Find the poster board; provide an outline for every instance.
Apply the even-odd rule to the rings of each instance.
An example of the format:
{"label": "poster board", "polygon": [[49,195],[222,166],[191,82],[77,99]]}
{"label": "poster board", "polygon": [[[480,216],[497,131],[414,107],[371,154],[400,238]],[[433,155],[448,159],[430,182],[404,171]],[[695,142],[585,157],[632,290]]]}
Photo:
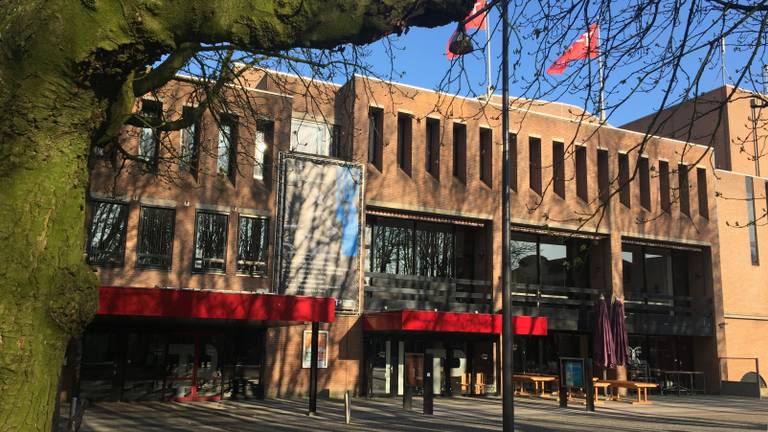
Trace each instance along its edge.
{"label": "poster board", "polygon": [[[320,330],[318,334],[318,368],[328,368],[328,331],[324,331]],[[307,369],[311,367],[311,330],[306,330],[303,332],[302,353],[302,368]]]}
{"label": "poster board", "polygon": [[277,221],[275,233],[276,256],[275,265],[275,292],[279,294],[336,298],[337,312],[358,312],[361,278],[360,252],[364,226],[363,215],[363,165],[330,158],[302,154],[281,152],[279,162],[279,174],[277,200]]}

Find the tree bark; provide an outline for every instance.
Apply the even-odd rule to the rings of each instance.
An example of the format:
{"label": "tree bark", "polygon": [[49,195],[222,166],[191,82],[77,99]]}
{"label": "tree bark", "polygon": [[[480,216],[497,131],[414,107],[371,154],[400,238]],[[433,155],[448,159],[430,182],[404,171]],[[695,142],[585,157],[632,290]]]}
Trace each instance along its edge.
{"label": "tree bark", "polygon": [[[0,264],[0,431],[50,431],[60,369],[68,340],[82,331],[97,309],[96,276],[84,259],[86,193],[88,181],[87,158],[91,144],[119,127],[133,105],[133,78],[161,57],[189,44],[231,43],[241,49],[271,52],[298,47],[326,48],[345,43],[366,43],[413,25],[434,26],[464,17],[473,0],[287,0],[276,2],[261,0],[111,1],[11,0],[4,2],[0,16]],[[160,84],[170,77],[157,77]]]}

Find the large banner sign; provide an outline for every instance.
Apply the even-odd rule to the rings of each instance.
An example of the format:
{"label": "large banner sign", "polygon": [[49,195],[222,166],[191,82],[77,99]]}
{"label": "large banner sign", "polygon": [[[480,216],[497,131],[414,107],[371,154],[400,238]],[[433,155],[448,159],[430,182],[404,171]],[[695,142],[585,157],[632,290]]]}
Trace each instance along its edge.
{"label": "large banner sign", "polygon": [[281,294],[329,297],[336,298],[338,311],[358,311],[360,273],[360,243],[362,236],[362,189],[363,167],[359,164],[299,154],[281,153],[279,164],[279,188],[277,196],[278,214],[276,233],[277,258],[275,264],[275,279],[276,291]]}

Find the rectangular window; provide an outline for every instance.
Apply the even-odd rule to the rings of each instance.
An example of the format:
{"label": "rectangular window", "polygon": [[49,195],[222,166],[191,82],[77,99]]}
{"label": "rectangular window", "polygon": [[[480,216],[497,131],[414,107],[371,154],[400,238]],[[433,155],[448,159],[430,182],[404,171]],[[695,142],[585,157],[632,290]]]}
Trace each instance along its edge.
{"label": "rectangular window", "polygon": [[631,207],[631,201],[630,177],[629,158],[626,153],[618,153],[618,177],[620,192],[619,190],[620,202],[627,207]]}
{"label": "rectangular window", "polygon": [[217,154],[217,173],[225,175],[234,183],[236,173],[236,159],[238,132],[238,128],[236,119],[227,115],[222,115],[220,119],[220,127],[218,139]]}
{"label": "rectangular window", "polygon": [[195,249],[194,251],[193,272],[225,272],[226,266],[226,258],[228,215],[227,214],[198,211],[196,215]]}
{"label": "rectangular window", "polygon": [[[139,138],[138,157],[144,160],[146,164],[154,166],[157,161],[157,155],[159,144],[159,133],[153,128],[148,126],[141,128]],[[142,100],[141,115],[150,121],[154,121],[160,119],[162,112],[162,105],[160,102],[151,100]]]}
{"label": "rectangular window", "polygon": [[479,156],[480,158],[479,162],[480,166],[480,180],[489,187],[493,188],[493,153],[492,130],[485,128],[480,128],[479,136],[480,140]]}
{"label": "rectangular window", "polygon": [[451,278],[455,277],[455,238],[452,227],[446,224],[435,224],[421,223],[416,225],[415,236],[415,264],[416,274],[420,276],[439,278]]}
{"label": "rectangular window", "polygon": [[531,189],[538,194],[542,196],[542,186],[541,163],[541,140],[537,137],[529,137],[529,184]]}
{"label": "rectangular window", "polygon": [[509,159],[509,166],[510,188],[514,191],[518,191],[517,180],[518,175],[517,142],[517,135],[513,133],[508,133]]}
{"label": "rectangular window", "polygon": [[434,177],[439,180],[440,138],[440,120],[432,118],[427,118],[426,123],[425,164],[425,170],[431,174]]}
{"label": "rectangular window", "polygon": [[453,123],[453,176],[457,178],[464,183],[466,182],[466,141],[467,137],[465,124],[457,123]]}
{"label": "rectangular window", "polygon": [[669,165],[667,161],[659,160],[659,185],[660,203],[662,211],[669,213],[671,212],[670,180],[669,175]]}
{"label": "rectangular window", "polygon": [[255,135],[254,173],[253,177],[257,180],[264,180],[270,160],[269,155],[271,151],[274,137],[274,124],[272,121],[262,120],[258,120]]}
{"label": "rectangular window", "polygon": [[380,171],[382,171],[383,163],[383,149],[384,145],[383,140],[383,126],[384,114],[383,109],[375,107],[369,107],[368,124],[368,162],[372,164]]}
{"label": "rectangular window", "polygon": [[597,152],[597,165],[598,187],[599,198],[604,203],[608,202],[610,195],[609,159],[609,155],[608,150],[598,149]]}
{"label": "rectangular window", "polygon": [[124,253],[128,208],[128,204],[100,201],[93,201],[91,209],[91,218],[87,251],[89,264],[101,266],[122,266],[124,261]]}
{"label": "rectangular window", "polygon": [[510,262],[512,273],[512,280],[518,285],[539,284],[551,287],[569,287],[590,288],[589,267],[590,241],[581,239],[513,232],[511,236],[510,247]]}
{"label": "rectangular window", "polygon": [[406,174],[411,175],[412,159],[412,115],[405,113],[398,113],[397,154],[398,165]]}
{"label": "rectangular window", "polygon": [[576,181],[577,196],[587,203],[589,201],[587,163],[588,165],[587,156],[587,148],[584,146],[575,146],[575,159]]}
{"label": "rectangular window", "polygon": [[699,215],[705,218],[709,218],[708,198],[707,179],[706,168],[697,168],[697,183],[698,201]]}
{"label": "rectangular window", "polygon": [[414,226],[412,222],[401,220],[383,220],[375,224],[369,224],[371,241],[370,266],[370,271],[377,273],[383,273],[401,275],[415,275],[413,264],[413,254],[414,250],[413,239],[413,232]]}
{"label": "rectangular window", "polygon": [[642,207],[647,210],[651,210],[650,172],[649,160],[648,157],[642,156],[638,160],[639,167],[638,165],[640,188],[640,202]]}
{"label": "rectangular window", "polygon": [[267,272],[268,221],[268,218],[258,217],[251,217],[240,215],[239,222],[238,247],[236,269],[238,274],[246,274],[252,276],[266,276]]}
{"label": "rectangular window", "polygon": [[684,214],[690,216],[690,206],[689,187],[688,170],[688,166],[684,164],[679,164],[678,169],[679,195],[680,212]]}
{"label": "rectangular window", "polygon": [[[182,172],[189,172],[196,176],[198,168],[199,147],[200,137],[199,139],[200,130],[198,122],[194,122],[189,126],[181,130],[181,154],[179,166]],[[194,115],[192,112],[194,108],[190,107],[183,107],[183,118],[189,118]]]}
{"label": "rectangular window", "polygon": [[553,141],[552,146],[553,183],[553,190],[558,196],[564,199],[566,194],[565,187],[565,152],[564,143],[555,141]]}
{"label": "rectangular window", "polygon": [[291,134],[290,143],[291,151],[319,155],[323,156],[338,155],[341,149],[332,149],[335,136],[340,136],[340,134],[334,134],[334,127],[327,124],[306,119],[301,119],[293,118],[291,121]]}
{"label": "rectangular window", "polygon": [[172,263],[172,254],[174,234],[175,218],[175,210],[167,208],[147,207],[142,207],[140,216],[137,249],[137,260],[136,264],[137,268],[171,269]]}
{"label": "rectangular window", "polygon": [[745,177],[745,181],[747,201],[748,224],[751,259],[752,265],[759,265],[759,254],[757,232],[754,189],[753,178],[749,177]]}

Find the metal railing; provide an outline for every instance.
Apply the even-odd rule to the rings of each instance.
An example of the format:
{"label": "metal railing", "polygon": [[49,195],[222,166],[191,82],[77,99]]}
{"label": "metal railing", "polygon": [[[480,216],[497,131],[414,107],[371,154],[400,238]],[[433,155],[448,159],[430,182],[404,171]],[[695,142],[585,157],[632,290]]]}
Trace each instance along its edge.
{"label": "metal railing", "polygon": [[416,276],[408,276],[366,272],[365,276],[364,301],[365,310],[373,311],[401,310],[406,309],[488,313],[492,312],[492,286],[490,281],[486,281],[466,279],[440,279]]}

